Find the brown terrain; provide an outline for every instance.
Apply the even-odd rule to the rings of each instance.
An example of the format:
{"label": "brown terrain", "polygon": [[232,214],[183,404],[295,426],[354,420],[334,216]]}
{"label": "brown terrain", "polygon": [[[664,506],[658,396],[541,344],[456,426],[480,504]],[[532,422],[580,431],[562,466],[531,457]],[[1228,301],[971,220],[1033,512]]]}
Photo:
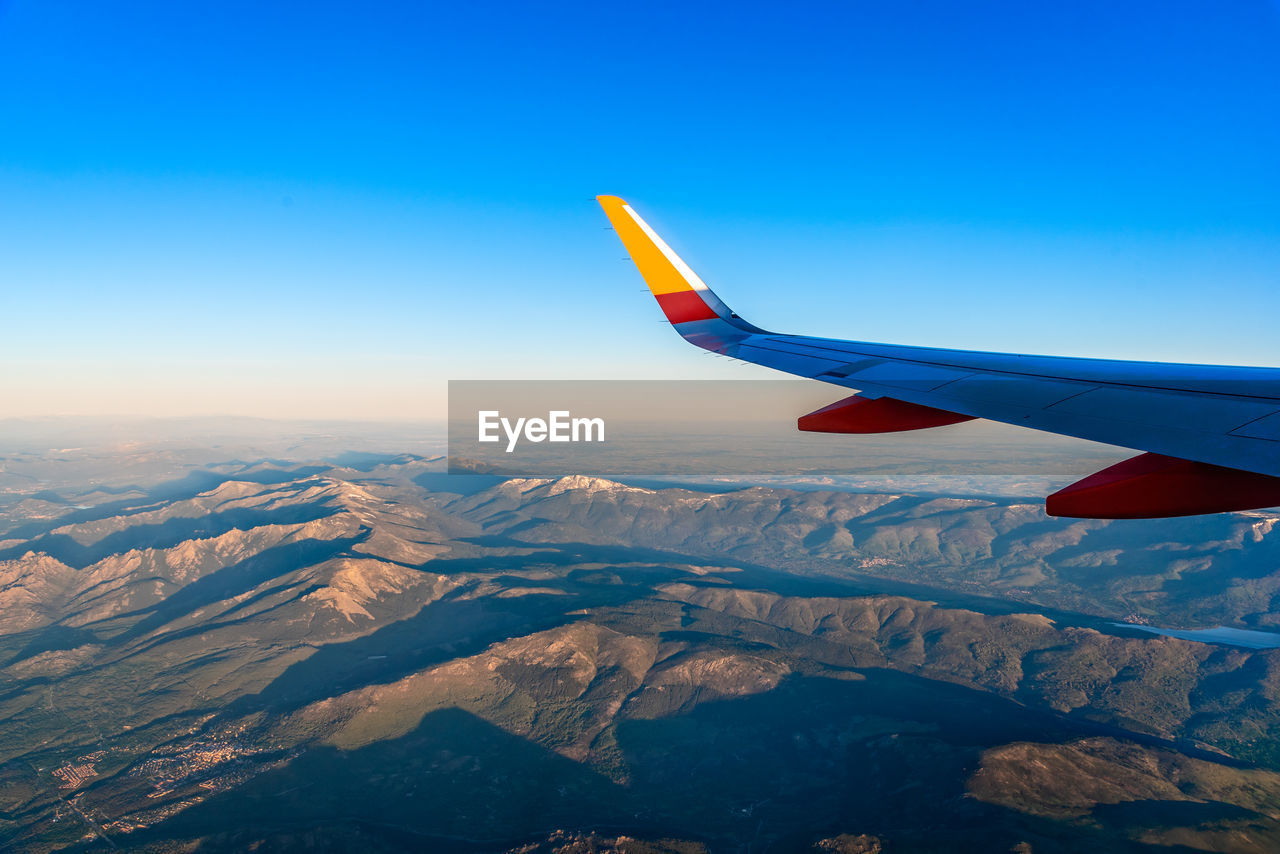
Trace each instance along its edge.
{"label": "brown terrain", "polygon": [[640,488],[587,477],[474,482],[455,492],[431,459],[368,455],[350,463],[207,465],[176,480],[130,487],[67,483],[39,497],[12,487],[0,536],[0,841],[18,850],[421,849],[472,851],[1272,851],[1280,848],[1280,651],[1175,639],[1112,625],[1124,621],[1188,628],[1223,625],[1266,630],[1280,621],[1270,601],[1280,581],[1274,513],[1143,523],[1055,520],[1021,499],[749,489],[727,492]]}

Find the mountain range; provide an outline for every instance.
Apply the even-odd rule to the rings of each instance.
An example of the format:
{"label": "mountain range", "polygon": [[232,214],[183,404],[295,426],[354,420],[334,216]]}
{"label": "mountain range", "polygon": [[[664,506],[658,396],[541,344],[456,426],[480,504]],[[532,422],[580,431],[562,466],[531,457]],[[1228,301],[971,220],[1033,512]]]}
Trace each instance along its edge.
{"label": "mountain range", "polygon": [[237,461],[154,483],[15,488],[0,508],[0,841],[21,850],[329,850],[916,851],[1271,851],[1280,846],[1280,651],[1181,640],[1118,626],[1276,628],[1278,514],[1264,512],[1151,522],[1053,520],[1024,499],[752,488],[713,492],[644,486],[578,476],[550,479],[448,478],[437,459],[366,453],[331,462]]}

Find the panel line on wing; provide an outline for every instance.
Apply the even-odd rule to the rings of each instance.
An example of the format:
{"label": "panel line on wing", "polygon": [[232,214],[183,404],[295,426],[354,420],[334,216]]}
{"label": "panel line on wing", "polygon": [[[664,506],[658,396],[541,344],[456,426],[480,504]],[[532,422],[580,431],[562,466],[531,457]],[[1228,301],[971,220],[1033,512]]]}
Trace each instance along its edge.
{"label": "panel line on wing", "polygon": [[[799,350],[812,350],[822,354],[814,357],[827,359],[834,353],[967,371],[1026,378],[1041,381],[1073,382],[1118,388],[1128,388],[1159,393],[1205,395],[1226,400],[1264,401],[1273,405],[1280,405],[1280,395],[1251,394],[1234,391],[1215,391],[1202,387],[1185,387],[1151,384],[1125,379],[1103,379],[1091,377],[1012,370],[1006,367],[1000,367],[923,359],[905,355],[877,353],[867,350],[809,343],[815,339],[799,340],[800,336],[792,337],[772,335],[766,339],[787,348],[779,351],[795,353]],[[863,342],[850,342],[864,347],[898,351],[896,345],[876,345]],[[902,348],[913,350],[929,350],[934,348]],[[1069,361],[1066,357],[1044,357]],[[1002,355],[981,353],[973,355],[994,356]],[[935,352],[951,352],[945,350]]]}

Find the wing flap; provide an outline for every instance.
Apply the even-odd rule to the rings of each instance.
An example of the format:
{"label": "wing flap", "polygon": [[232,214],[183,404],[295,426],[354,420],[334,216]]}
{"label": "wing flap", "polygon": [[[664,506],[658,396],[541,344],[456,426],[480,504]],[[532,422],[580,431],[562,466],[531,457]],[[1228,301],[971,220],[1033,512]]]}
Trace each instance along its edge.
{"label": "wing flap", "polygon": [[888,397],[871,398],[860,395],[854,395],[800,417],[797,421],[798,430],[809,432],[836,433],[891,433],[933,428],[973,420],[973,417],[914,404]]}
{"label": "wing flap", "polygon": [[1253,509],[1280,504],[1280,478],[1150,453],[1145,453],[1102,470],[1049,496],[1045,501],[1049,515],[1079,518],[1132,519],[1161,518]]}

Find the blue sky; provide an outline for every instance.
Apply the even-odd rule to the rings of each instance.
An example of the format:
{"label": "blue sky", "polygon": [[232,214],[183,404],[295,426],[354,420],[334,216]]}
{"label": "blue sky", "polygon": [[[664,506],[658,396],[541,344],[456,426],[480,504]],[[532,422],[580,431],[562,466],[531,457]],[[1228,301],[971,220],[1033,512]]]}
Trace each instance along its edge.
{"label": "blue sky", "polygon": [[872,2],[769,4],[102,3],[0,0],[0,351],[0,415],[95,413],[427,418],[441,415],[447,378],[762,377],[760,372],[699,355],[670,332],[591,198],[600,192],[625,196],[740,315],[779,331],[983,349],[1226,363],[1280,364],[1280,6],[1273,2],[1030,3]]}

